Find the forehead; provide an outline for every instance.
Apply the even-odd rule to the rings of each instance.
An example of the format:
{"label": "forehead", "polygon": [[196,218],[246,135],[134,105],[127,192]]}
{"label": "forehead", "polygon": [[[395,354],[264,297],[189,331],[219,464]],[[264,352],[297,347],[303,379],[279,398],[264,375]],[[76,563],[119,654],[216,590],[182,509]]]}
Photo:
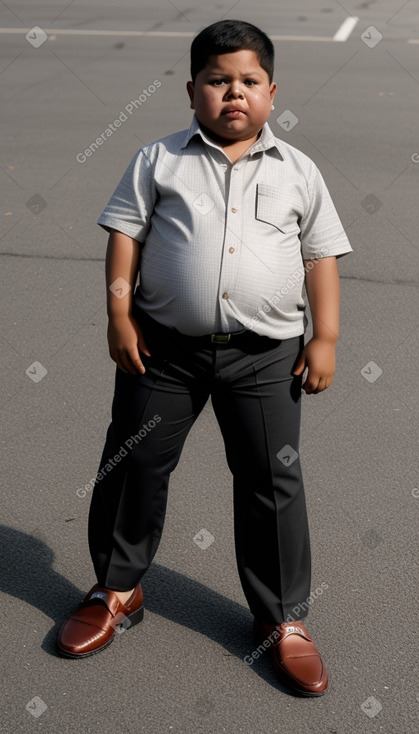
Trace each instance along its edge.
{"label": "forehead", "polygon": [[247,74],[252,73],[268,77],[267,73],[260,65],[258,57],[255,51],[244,49],[238,51],[222,54],[218,54],[210,55],[203,71],[207,73],[212,71],[217,72]]}

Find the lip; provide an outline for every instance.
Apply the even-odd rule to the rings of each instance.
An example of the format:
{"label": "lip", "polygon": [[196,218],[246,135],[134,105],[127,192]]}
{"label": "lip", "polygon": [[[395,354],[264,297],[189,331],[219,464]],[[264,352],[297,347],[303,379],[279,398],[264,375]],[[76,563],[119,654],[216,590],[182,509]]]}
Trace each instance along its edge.
{"label": "lip", "polygon": [[244,110],[240,108],[234,107],[230,107],[232,108],[227,108],[221,113],[226,116],[238,117],[246,114]]}

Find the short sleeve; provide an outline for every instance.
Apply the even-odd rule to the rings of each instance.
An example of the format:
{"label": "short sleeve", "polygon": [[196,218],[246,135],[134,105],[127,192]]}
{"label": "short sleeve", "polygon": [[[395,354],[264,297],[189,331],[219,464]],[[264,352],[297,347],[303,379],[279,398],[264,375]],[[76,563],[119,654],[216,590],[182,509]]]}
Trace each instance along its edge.
{"label": "short sleeve", "polygon": [[131,162],[105,208],[99,218],[97,223],[106,230],[115,229],[140,242],[144,242],[150,226],[150,222],[157,196],[154,181],[153,171],[154,167],[150,158],[144,149],[140,149]]}
{"label": "short sleeve", "polygon": [[300,237],[302,249],[302,257],[307,260],[330,256],[341,256],[352,251],[352,249],[323,178],[317,167],[313,163],[313,171],[308,183],[309,204],[300,222],[301,233]]}

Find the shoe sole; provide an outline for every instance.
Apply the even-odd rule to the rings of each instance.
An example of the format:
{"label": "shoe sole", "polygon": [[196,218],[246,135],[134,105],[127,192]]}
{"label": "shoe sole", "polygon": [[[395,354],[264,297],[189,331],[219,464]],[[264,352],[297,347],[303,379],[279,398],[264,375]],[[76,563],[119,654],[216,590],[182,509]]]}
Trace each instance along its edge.
{"label": "shoe sole", "polygon": [[[61,656],[72,659],[86,658],[99,653],[108,647],[115,639],[116,630],[124,626],[122,623],[116,626],[114,634],[108,642],[94,650],[84,653],[72,653],[60,647],[59,642],[57,645],[57,649]],[[126,630],[132,628],[143,620],[144,614],[144,607],[142,606],[126,618],[131,622],[129,626],[125,628]]]}
{"label": "shoe sole", "polygon": [[281,674],[277,670],[272,663],[272,667],[277,678],[279,682],[291,692],[296,695],[300,697],[318,697],[322,696],[326,693],[327,689],[317,692],[304,690],[292,685],[292,682],[285,673]]}

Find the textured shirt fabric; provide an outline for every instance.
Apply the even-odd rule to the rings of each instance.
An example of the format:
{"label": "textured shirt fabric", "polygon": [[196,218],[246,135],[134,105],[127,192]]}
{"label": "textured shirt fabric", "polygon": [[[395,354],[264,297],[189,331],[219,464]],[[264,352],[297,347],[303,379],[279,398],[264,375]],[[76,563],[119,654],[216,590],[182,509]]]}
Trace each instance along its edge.
{"label": "textured shirt fabric", "polygon": [[303,289],[305,272],[302,259],[310,261],[305,269],[316,267],[316,259],[329,256],[340,256],[352,250],[323,179],[315,164],[306,155],[273,135],[266,122],[258,139],[235,163],[204,134],[195,116],[190,128],[163,138],[141,148],[135,155],[98,221],[107,230],[115,229],[141,242],[140,279],[134,296],[136,304],[156,320],[185,334],[197,336],[217,332],[235,332],[245,328],[275,339],[292,338],[305,332]]}

